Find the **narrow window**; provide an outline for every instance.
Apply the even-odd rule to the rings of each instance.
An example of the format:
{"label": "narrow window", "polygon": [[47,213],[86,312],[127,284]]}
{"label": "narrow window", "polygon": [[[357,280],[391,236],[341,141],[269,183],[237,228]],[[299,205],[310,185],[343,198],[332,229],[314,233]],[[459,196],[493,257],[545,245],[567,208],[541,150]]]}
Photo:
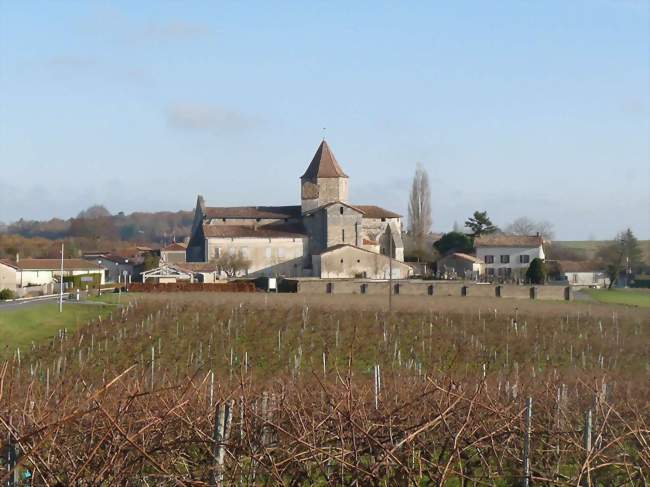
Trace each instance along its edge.
{"label": "narrow window", "polygon": [[342,229],[342,241],[345,242],[345,229]]}
{"label": "narrow window", "polygon": [[341,205],[340,210],[340,214],[343,215],[344,213],[344,209]]}

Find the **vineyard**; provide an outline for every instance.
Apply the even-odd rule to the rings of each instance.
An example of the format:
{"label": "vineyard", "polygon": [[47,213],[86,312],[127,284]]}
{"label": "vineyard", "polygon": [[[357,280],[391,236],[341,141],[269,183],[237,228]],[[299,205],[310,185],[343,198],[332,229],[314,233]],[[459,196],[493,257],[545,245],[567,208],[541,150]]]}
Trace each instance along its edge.
{"label": "vineyard", "polygon": [[17,353],[0,367],[0,479],[3,485],[608,485],[646,485],[650,478],[650,317],[647,310],[601,305],[530,303],[472,299],[431,301],[417,306],[399,306],[391,313],[366,303],[288,300],[281,297],[197,294],[165,295],[140,296],[72,333],[63,329],[52,339]]}

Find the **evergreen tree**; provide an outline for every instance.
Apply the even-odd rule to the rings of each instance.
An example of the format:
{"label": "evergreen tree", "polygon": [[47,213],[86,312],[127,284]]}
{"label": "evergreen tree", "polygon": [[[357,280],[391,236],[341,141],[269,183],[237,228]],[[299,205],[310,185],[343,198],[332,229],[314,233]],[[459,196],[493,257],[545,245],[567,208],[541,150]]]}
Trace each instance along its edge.
{"label": "evergreen tree", "polygon": [[539,258],[534,258],[531,262],[526,272],[526,277],[527,281],[533,284],[544,284],[546,278],[547,272],[545,263]]}
{"label": "evergreen tree", "polygon": [[481,212],[475,211],[472,217],[465,221],[465,226],[471,229],[473,237],[478,237],[481,235],[494,233],[498,231],[498,228],[493,224],[488,216],[486,211]]}
{"label": "evergreen tree", "polygon": [[464,252],[470,252],[473,248],[473,241],[469,236],[463,233],[454,231],[444,234],[441,239],[434,243],[434,248],[441,254],[445,254],[453,251]]}

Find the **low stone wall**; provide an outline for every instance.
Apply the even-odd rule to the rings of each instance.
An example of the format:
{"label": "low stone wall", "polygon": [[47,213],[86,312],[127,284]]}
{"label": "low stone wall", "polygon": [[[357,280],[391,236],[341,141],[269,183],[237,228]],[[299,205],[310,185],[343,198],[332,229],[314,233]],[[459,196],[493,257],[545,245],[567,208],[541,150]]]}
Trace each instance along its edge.
{"label": "low stone wall", "polygon": [[[567,300],[574,299],[569,287],[559,286],[498,285],[488,284],[465,283],[460,281],[429,281],[402,280],[393,282],[393,295],[442,297],[447,296],[494,297],[524,299]],[[388,293],[389,281],[319,279],[313,280],[297,280],[297,293],[302,294],[322,294],[345,295],[357,294],[374,295],[384,295]]]}

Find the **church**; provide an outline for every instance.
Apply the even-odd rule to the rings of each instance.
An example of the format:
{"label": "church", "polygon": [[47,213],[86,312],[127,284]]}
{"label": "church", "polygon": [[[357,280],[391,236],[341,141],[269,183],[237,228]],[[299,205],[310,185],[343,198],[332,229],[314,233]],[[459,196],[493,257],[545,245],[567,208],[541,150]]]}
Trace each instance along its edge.
{"label": "church", "polygon": [[404,261],[404,248],[402,240],[401,215],[377,206],[352,204],[349,200],[349,180],[327,142],[323,140],[300,180],[301,190],[301,204],[292,206],[207,207],[202,196],[198,196],[191,234],[186,253],[188,262],[213,263],[225,255],[241,256],[246,268],[239,272],[251,277],[264,276],[386,279],[392,274],[393,278],[407,278],[412,270]]}

